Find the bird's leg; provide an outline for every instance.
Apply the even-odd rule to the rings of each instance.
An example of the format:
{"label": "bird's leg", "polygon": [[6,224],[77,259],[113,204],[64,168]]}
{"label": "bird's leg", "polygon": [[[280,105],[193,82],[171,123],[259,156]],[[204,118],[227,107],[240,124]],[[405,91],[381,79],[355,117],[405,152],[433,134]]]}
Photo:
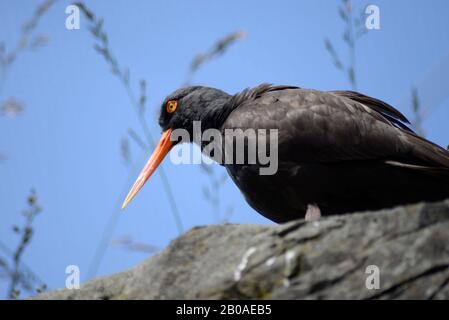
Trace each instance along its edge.
{"label": "bird's leg", "polygon": [[308,221],[315,221],[320,219],[321,215],[321,211],[319,207],[314,203],[315,204],[308,204],[307,206],[307,210],[305,216],[305,220]]}

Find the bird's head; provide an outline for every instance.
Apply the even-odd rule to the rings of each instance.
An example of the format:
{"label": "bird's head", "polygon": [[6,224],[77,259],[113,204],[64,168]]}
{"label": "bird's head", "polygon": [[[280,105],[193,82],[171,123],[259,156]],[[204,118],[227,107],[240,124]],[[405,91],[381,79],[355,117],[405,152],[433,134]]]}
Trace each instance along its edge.
{"label": "bird's head", "polygon": [[171,133],[176,129],[185,129],[189,133],[190,141],[192,143],[193,135],[193,121],[201,121],[201,130],[219,127],[223,109],[230,97],[227,93],[217,89],[200,86],[191,86],[176,90],[173,93],[166,97],[162,104],[159,119],[159,124],[162,129],[162,135],[159,142],[150,158],[138,177],[123,203],[122,208],[124,208],[134,197],[160,164],[164,158],[177,142],[171,140]]}

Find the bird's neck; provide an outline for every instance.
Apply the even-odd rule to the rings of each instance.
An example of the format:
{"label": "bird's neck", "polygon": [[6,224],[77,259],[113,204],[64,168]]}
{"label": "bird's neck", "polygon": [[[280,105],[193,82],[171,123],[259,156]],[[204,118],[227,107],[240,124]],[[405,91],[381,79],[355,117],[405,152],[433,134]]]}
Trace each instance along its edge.
{"label": "bird's neck", "polygon": [[202,125],[203,130],[209,129],[211,128],[220,129],[222,125],[225,121],[234,108],[232,107],[231,100],[232,96],[222,91],[217,90],[213,95],[213,98],[202,100],[205,105],[203,111],[200,116],[200,120]]}

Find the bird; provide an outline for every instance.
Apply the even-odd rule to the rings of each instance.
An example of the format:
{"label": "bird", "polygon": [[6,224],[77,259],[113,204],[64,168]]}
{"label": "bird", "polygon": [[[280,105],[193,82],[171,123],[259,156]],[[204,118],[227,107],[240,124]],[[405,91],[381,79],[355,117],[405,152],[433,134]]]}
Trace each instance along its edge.
{"label": "bird", "polygon": [[191,86],[178,89],[166,97],[161,106],[159,124],[162,130],[162,137],[154,152],[140,174],[123,203],[122,209],[131,201],[177,142],[169,138],[174,129],[184,129],[192,133],[192,122],[201,121],[201,130],[216,129],[222,134],[228,129],[276,129],[278,136],[277,152],[278,166],[276,174],[260,175],[261,163],[222,163],[250,206],[265,217],[279,224],[298,219],[315,220],[325,216],[384,209],[411,203],[438,201],[449,197],[449,151],[418,135],[409,127],[410,123],[402,113],[390,105],[378,99],[353,91],[323,91],[287,85],[275,85],[264,83],[232,95],[219,89],[203,86]]}

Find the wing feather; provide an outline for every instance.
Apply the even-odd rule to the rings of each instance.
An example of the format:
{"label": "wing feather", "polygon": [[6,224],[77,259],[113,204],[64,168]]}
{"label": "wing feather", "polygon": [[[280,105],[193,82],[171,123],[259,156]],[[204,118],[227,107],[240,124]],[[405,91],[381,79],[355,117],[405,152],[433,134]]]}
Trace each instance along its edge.
{"label": "wing feather", "polygon": [[280,162],[330,162],[364,160],[396,161],[411,165],[449,168],[449,152],[425,139],[418,136],[406,125],[408,121],[404,115],[383,101],[350,91],[341,91],[325,92],[288,86],[273,86],[264,84],[253,89],[248,89],[235,96],[232,100],[234,110],[224,123],[224,127],[245,129],[250,128],[279,129],[279,151]]}

